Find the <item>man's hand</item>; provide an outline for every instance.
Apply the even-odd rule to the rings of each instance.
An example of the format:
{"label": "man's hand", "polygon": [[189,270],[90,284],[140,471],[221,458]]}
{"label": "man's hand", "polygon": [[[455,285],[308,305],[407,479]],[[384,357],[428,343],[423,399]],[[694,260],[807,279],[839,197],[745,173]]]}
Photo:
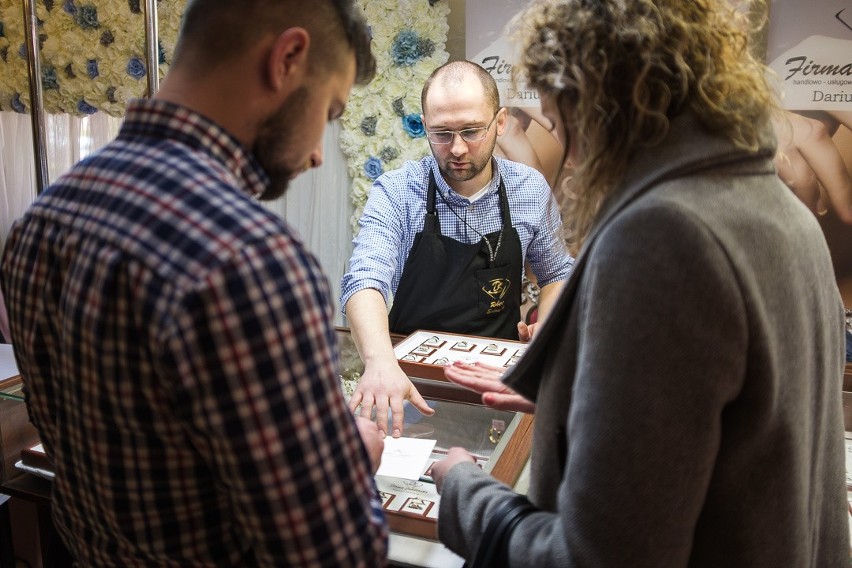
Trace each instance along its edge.
{"label": "man's hand", "polygon": [[440,461],[436,462],[432,465],[430,470],[431,476],[435,482],[437,491],[441,492],[444,480],[447,474],[452,467],[460,463],[469,462],[475,463],[475,459],[468,451],[463,448],[457,447],[451,447],[447,457]]}
{"label": "man's hand", "polygon": [[428,417],[434,413],[402,370],[394,352],[388,327],[388,318],[384,297],[376,290],[368,288],[355,293],[347,303],[347,312],[351,325],[352,337],[365,367],[364,373],[349,401],[350,411],[355,412],[360,405],[360,416],[370,418],[375,406],[377,427],[384,434],[388,434],[388,409],[392,414],[392,434],[395,438],[401,436],[403,429],[403,401],[408,399],[414,407]]}
{"label": "man's hand", "polygon": [[445,375],[450,381],[482,395],[483,404],[489,407],[502,410],[530,413],[534,413],[536,405],[515,392],[500,381],[502,374],[502,368],[477,362],[472,364],[460,362],[456,362],[445,368]]}
{"label": "man's hand", "polygon": [[360,405],[360,417],[370,418],[374,407],[376,411],[376,424],[384,436],[388,433],[388,409],[390,408],[392,416],[392,436],[397,439],[403,432],[403,401],[408,399],[412,405],[424,415],[431,416],[435,412],[427,404],[410,380],[401,369],[396,359],[391,361],[373,364],[367,366],[349,402],[350,409],[355,412]]}
{"label": "man's hand", "polygon": [[384,446],[383,436],[375,423],[368,419],[356,415],[355,419],[359,434],[367,450],[370,459],[371,469],[371,473],[375,474],[380,464]]}

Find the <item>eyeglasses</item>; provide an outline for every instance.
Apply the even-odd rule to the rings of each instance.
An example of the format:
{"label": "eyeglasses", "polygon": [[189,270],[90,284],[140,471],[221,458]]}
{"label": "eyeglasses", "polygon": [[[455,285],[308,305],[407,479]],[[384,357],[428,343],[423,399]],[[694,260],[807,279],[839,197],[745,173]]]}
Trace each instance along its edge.
{"label": "eyeglasses", "polygon": [[487,126],[483,127],[470,128],[456,131],[452,130],[442,131],[426,131],[427,137],[432,144],[448,144],[452,142],[455,134],[459,134],[463,141],[470,143],[479,141],[485,138],[488,130],[496,118],[496,112],[494,116]]}

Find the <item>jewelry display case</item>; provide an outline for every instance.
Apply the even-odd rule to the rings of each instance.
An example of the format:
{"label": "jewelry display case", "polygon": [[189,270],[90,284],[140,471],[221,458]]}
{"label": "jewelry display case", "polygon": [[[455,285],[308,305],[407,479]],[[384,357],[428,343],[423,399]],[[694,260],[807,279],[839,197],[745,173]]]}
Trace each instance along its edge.
{"label": "jewelry display case", "polygon": [[[482,469],[509,486],[514,486],[529,457],[533,417],[522,413],[496,410],[483,406],[479,395],[448,382],[443,376],[443,366],[419,362],[402,367],[436,414],[427,417],[405,402],[403,436],[437,440],[424,473],[418,481],[377,476],[376,480],[390,528],[395,532],[437,541],[437,519],[440,501],[428,471],[431,462],[442,459],[451,447],[460,446],[472,453]],[[502,355],[511,358],[515,350],[523,348],[522,343],[422,331],[418,331],[408,337],[394,336],[391,341],[404,351],[420,345],[424,339],[445,346],[463,342],[476,345],[479,351],[494,343]],[[337,328],[341,352],[341,379],[345,382],[356,382],[364,368],[349,331],[344,328]],[[441,371],[440,378],[435,372],[435,368]]]}
{"label": "jewelry display case", "polygon": [[[433,372],[419,373],[420,368],[440,366],[423,365],[406,370],[421,394],[436,412],[428,418],[406,403],[403,436],[436,440],[429,462],[442,459],[453,445],[463,447],[475,456],[479,465],[496,478],[511,486],[515,485],[528,459],[533,420],[531,415],[490,409],[482,405],[479,395],[450,383]],[[383,504],[391,530],[399,534],[437,541],[437,517],[440,501],[431,478],[424,473],[418,480],[402,480],[398,478],[377,476],[377,486],[382,494]],[[49,497],[49,482],[16,468],[15,463],[21,461],[22,452],[38,444],[37,430],[29,423],[19,376],[0,381],[0,448],[2,452],[2,468],[0,482],[8,491],[20,482],[47,484],[44,495]],[[344,383],[357,381],[364,368],[348,329],[338,327],[337,332],[341,354],[341,377]],[[392,341],[397,344],[407,338],[393,335]],[[434,378],[423,378],[419,374],[427,374]]]}
{"label": "jewelry display case", "polygon": [[417,330],[395,344],[394,350],[402,368],[410,377],[445,381],[443,367],[457,361],[486,363],[493,366],[507,369],[516,363],[526,350],[527,344],[523,342],[477,336],[471,336],[423,330]]}

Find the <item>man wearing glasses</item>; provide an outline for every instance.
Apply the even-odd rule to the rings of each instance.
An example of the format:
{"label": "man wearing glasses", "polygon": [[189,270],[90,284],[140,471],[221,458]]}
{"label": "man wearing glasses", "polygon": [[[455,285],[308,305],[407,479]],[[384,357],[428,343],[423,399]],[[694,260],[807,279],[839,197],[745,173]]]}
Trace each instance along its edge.
{"label": "man wearing glasses", "polygon": [[[520,286],[525,262],[529,263],[540,287],[539,316],[546,315],[573,263],[561,239],[561,222],[557,205],[543,176],[533,168],[493,156],[496,140],[505,128],[507,111],[500,107],[498,87],[489,72],[470,61],[454,61],[436,69],[425,83],[421,96],[423,116],[432,155],[380,176],[374,184],[364,210],[349,267],[343,279],[341,302],[366,370],[349,404],[353,411],[360,405],[362,416],[369,416],[375,405],[379,429],[396,437],[403,432],[403,400],[407,399],[425,415],[433,413],[397,363],[388,332],[404,334],[420,329],[511,339],[528,339],[528,331],[520,322]],[[387,408],[393,413],[392,430],[387,429]]]}

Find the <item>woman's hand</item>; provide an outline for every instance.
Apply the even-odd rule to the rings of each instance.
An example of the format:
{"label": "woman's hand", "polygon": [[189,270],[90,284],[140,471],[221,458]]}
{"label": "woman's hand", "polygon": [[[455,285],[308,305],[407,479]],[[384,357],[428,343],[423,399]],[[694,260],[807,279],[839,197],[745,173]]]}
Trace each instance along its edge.
{"label": "woman's hand", "polygon": [[435,462],[430,469],[431,476],[435,482],[437,491],[441,492],[444,480],[447,474],[452,467],[460,463],[469,462],[475,463],[475,458],[463,448],[458,447],[454,447],[449,450],[447,457],[440,461]]}
{"label": "woman's hand", "polygon": [[482,363],[472,363],[456,362],[449,366],[445,367],[445,375],[450,381],[482,395],[482,401],[484,405],[495,409],[529,413],[533,413],[536,405],[523,397],[501,382],[503,368],[497,367]]}

